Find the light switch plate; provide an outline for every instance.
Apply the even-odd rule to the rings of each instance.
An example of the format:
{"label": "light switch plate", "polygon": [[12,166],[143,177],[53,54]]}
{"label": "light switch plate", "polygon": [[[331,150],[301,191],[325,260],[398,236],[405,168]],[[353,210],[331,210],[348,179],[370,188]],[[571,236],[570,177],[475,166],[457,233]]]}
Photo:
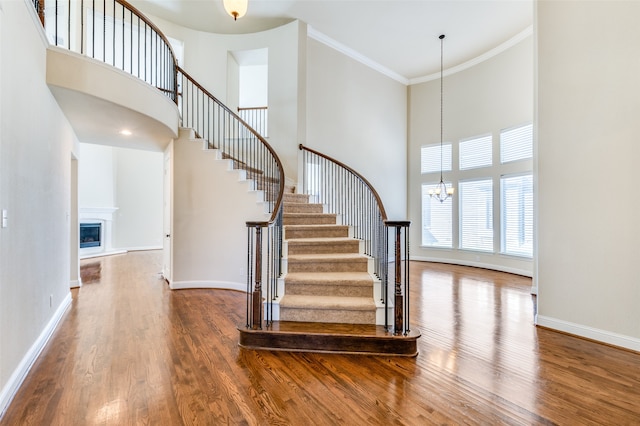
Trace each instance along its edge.
{"label": "light switch plate", "polygon": [[7,211],[6,209],[2,209],[2,228],[6,228],[7,226]]}

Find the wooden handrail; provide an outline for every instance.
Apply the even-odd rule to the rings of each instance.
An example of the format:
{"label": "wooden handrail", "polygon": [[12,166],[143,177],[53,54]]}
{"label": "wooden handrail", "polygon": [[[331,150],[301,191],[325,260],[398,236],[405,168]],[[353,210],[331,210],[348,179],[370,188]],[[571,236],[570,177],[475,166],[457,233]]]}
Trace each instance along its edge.
{"label": "wooden handrail", "polygon": [[266,106],[260,106],[258,107],[237,107],[238,111],[251,110],[266,110],[269,108]]}
{"label": "wooden handrail", "polygon": [[386,220],[385,223],[387,226],[392,227],[409,227],[411,223],[411,221],[392,221]]}
{"label": "wooden handrail", "polygon": [[370,189],[376,200],[381,213],[381,217],[383,221],[387,221],[387,216],[381,199],[374,187],[369,183],[369,181],[360,174],[348,166],[343,163],[324,154],[307,147],[306,148],[303,144],[299,144],[299,149],[308,151],[327,160],[332,162],[345,169],[357,177]]}

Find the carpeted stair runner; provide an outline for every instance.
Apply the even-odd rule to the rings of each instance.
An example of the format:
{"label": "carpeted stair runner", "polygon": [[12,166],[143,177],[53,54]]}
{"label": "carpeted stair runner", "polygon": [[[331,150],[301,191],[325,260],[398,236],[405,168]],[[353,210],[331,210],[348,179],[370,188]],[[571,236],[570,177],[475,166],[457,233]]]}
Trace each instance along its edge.
{"label": "carpeted stair runner", "polygon": [[360,324],[376,324],[376,308],[373,296],[373,279],[370,273],[370,258],[362,253],[362,242],[350,237],[348,226],[338,225],[336,215],[323,213],[323,205],[309,203],[308,195],[287,193],[284,196],[284,238],[286,242],[286,253],[287,273],[284,279],[285,294],[280,301],[280,321],[314,322]]}

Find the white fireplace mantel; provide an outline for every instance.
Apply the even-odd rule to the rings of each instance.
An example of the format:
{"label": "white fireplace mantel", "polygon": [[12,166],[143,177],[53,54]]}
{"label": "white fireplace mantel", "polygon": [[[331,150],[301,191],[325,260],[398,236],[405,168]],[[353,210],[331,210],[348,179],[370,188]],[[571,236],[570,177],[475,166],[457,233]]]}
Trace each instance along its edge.
{"label": "white fireplace mantel", "polygon": [[100,220],[109,221],[113,220],[113,215],[118,209],[118,207],[79,207],[79,217],[80,221],[93,219]]}

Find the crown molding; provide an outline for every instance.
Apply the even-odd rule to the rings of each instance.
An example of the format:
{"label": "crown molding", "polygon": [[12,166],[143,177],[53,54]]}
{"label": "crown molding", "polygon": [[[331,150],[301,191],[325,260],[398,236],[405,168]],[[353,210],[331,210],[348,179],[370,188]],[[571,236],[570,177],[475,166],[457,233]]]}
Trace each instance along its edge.
{"label": "crown molding", "polygon": [[[533,24],[510,39],[496,47],[477,57],[461,64],[443,71],[443,76],[447,76],[468,69],[485,61],[509,49],[533,34]],[[417,84],[439,79],[440,77],[440,72],[438,72],[433,74],[421,77],[414,78],[409,80],[409,85]]]}
{"label": "crown molding", "polygon": [[[405,85],[409,85],[418,84],[439,79],[441,74],[439,72],[426,76],[409,79],[389,69],[354,50],[320,32],[308,24],[307,29],[307,36],[332,48],[361,63],[375,70],[388,77]],[[530,26],[498,46],[477,57],[454,67],[443,71],[443,75],[446,76],[468,69],[485,61],[509,49],[533,34],[533,25]]]}
{"label": "crown molding", "polygon": [[361,63],[379,72],[384,75],[405,85],[409,85],[409,79],[391,70],[363,55],[356,51],[333,39],[318,31],[309,25],[307,27],[307,36],[332,48]]}

